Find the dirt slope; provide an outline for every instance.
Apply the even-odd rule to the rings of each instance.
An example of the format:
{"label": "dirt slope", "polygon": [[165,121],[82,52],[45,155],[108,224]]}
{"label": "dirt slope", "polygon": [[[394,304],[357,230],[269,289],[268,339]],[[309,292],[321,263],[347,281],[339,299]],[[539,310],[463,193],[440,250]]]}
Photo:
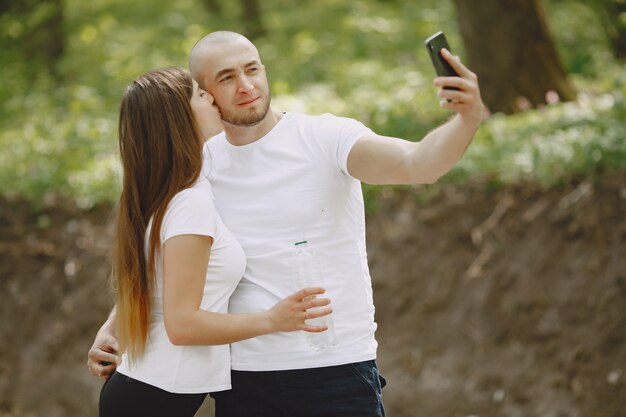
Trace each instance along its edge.
{"label": "dirt slope", "polygon": [[[427,205],[416,202],[420,190],[386,192],[377,212],[368,216],[368,248],[378,318],[379,364],[388,384],[384,391],[388,416],[621,417],[626,416],[626,174],[605,177],[595,184],[584,182],[546,193],[533,186],[487,192],[481,184],[449,189]],[[0,201],[0,318],[0,415],[45,417],[96,416],[100,382],[86,373],[86,353],[110,305],[107,258],[110,241],[109,207],[85,212],[58,204],[36,212],[21,203]],[[211,404],[208,400],[201,415],[210,416]]]}

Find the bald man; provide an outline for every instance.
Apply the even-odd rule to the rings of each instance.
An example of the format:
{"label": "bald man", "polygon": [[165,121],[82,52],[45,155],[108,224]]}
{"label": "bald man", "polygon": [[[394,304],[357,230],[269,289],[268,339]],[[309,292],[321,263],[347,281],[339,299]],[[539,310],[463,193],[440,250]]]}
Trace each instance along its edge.
{"label": "bald man", "polygon": [[[382,389],[384,382],[377,369],[374,311],[371,282],[366,256],[364,211],[361,183],[380,184],[432,183],[451,169],[462,156],[483,118],[483,108],[476,76],[446,50],[441,53],[461,77],[437,77],[433,83],[439,88],[440,106],[457,113],[453,118],[417,142],[378,135],[357,121],[328,114],[314,116],[278,111],[271,108],[271,97],[265,69],[256,47],[245,37],[234,32],[220,31],[205,36],[193,48],[190,55],[190,72],[201,88],[213,95],[224,122],[224,132],[205,144],[203,173],[211,182],[217,210],[225,223],[240,242],[247,256],[247,269],[229,304],[231,314],[266,310],[297,288],[294,260],[295,243],[306,241],[318,258],[322,275],[318,283],[325,287],[333,307],[331,340],[326,348],[314,348],[301,333],[278,333],[231,344],[232,390],[211,394],[215,400],[217,417],[259,417],[384,416]],[[114,331],[114,311],[99,331],[89,355],[88,365],[92,373],[106,378],[113,370],[118,359]]]}

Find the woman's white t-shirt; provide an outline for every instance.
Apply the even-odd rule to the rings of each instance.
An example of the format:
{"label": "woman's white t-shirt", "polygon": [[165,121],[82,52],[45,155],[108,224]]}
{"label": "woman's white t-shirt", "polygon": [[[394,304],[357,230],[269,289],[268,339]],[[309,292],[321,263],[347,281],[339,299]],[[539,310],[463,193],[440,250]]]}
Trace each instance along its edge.
{"label": "woman's white t-shirt", "polygon": [[[176,393],[199,393],[212,392],[230,389],[230,345],[204,346],[176,346],[171,343],[165,330],[162,299],[163,278],[161,258],[157,258],[155,291],[151,299],[152,307],[148,338],[144,355],[130,365],[127,355],[122,355],[122,363],[116,370],[122,374],[165,390]],[[161,244],[175,236],[190,234],[211,236],[213,241],[200,309],[214,312],[227,313],[229,300],[243,274],[246,264],[245,255],[240,245],[223,223],[214,206],[211,185],[205,178],[200,178],[193,186],[178,193],[168,205],[161,228]],[[146,242],[149,241],[150,224],[146,236]]]}

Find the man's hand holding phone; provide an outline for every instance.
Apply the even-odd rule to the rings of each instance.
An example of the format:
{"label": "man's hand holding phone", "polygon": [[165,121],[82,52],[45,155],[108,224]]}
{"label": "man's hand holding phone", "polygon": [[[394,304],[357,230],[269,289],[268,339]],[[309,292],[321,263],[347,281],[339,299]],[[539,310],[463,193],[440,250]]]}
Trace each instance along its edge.
{"label": "man's hand holding phone", "polygon": [[481,98],[477,76],[462,63],[459,57],[451,53],[448,46],[443,33],[439,32],[427,39],[425,43],[438,75],[434,80],[434,85],[439,87],[438,95],[441,99],[440,107],[457,112],[464,123],[477,127],[483,119],[485,109]]}

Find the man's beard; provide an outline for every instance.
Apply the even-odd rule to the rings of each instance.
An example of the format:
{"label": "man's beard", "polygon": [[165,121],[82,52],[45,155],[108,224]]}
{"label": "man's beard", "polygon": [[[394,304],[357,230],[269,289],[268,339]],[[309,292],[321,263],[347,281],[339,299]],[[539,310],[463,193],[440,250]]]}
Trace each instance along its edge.
{"label": "man's beard", "polygon": [[265,107],[261,111],[250,114],[243,115],[235,114],[235,113],[220,109],[221,115],[223,121],[234,126],[247,127],[254,126],[258,124],[265,118],[268,113],[270,109],[270,101],[271,103],[269,92],[267,98],[265,102]]}

